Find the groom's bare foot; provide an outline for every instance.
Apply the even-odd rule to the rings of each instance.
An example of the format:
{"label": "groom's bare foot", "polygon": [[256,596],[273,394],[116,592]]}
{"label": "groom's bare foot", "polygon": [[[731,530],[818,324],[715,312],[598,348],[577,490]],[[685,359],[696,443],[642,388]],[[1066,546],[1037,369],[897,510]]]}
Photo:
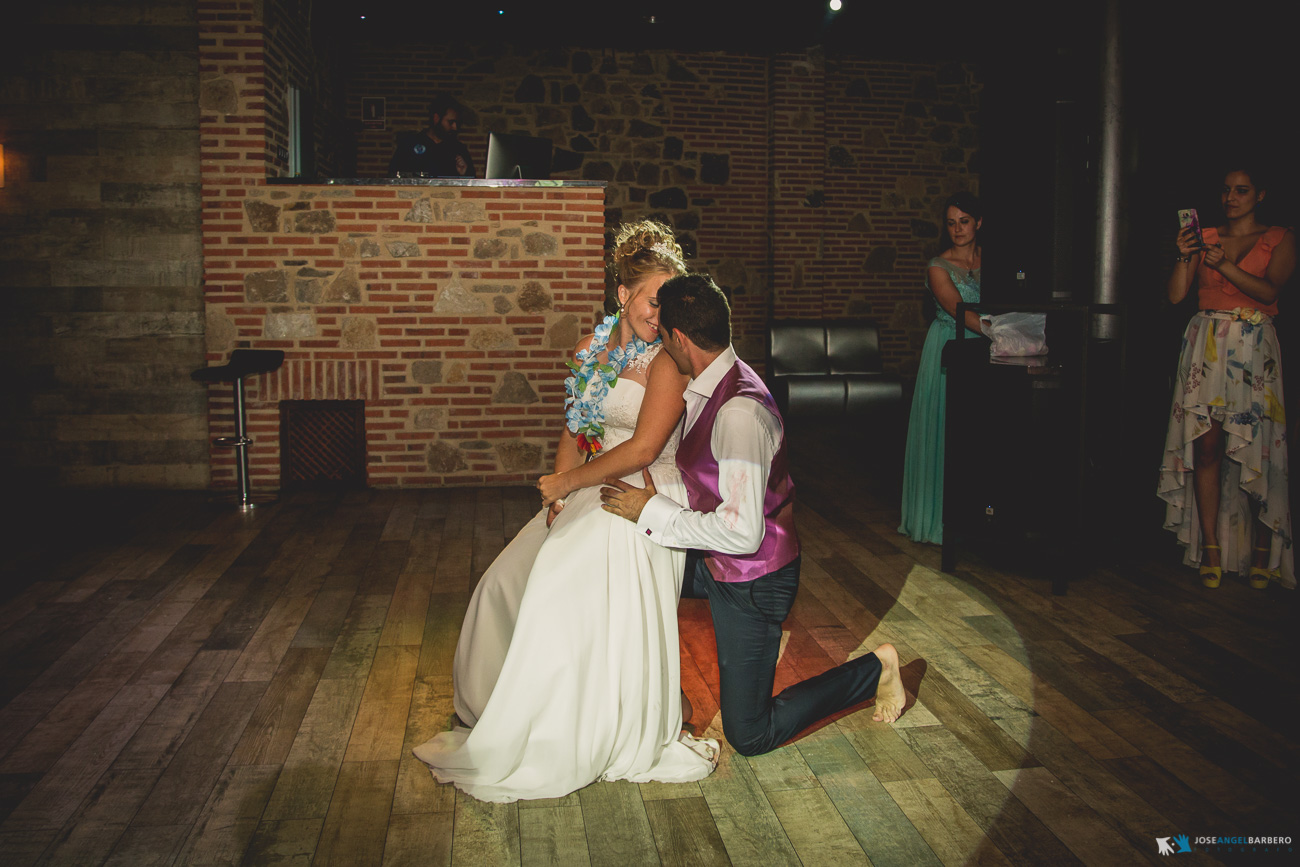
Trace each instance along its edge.
{"label": "groom's bare foot", "polygon": [[906,694],[901,680],[899,655],[891,644],[882,644],[873,651],[881,663],[882,669],[878,684],[873,721],[894,723],[902,714],[906,703]]}
{"label": "groom's bare foot", "polygon": [[693,715],[693,707],[689,699],[683,689],[681,692],[681,699],[682,721],[683,725],[689,723]]}

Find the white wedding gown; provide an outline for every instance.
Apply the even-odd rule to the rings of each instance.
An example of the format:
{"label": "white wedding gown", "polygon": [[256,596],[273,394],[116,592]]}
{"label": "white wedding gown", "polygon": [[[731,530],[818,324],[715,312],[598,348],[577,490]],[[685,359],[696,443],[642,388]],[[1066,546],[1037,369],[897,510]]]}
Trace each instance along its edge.
{"label": "white wedding gown", "polygon": [[[597,486],[572,493],[548,533],[543,513],[531,520],[482,577],[467,612],[454,663],[455,708],[462,721],[473,726],[439,734],[413,751],[441,782],[450,782],[479,800],[499,802],[562,796],[598,780],[688,782],[709,775],[718,742],[681,734],[680,673],[677,609],[686,552],[660,546],[638,535],[634,524],[602,510]],[[609,449],[631,437],[645,390],[640,383],[621,377],[606,399],[604,446]],[[657,489],[682,503],[686,496],[675,462],[680,426],[650,470]],[[642,371],[659,350],[658,345],[632,363]],[[644,484],[639,472],[624,479],[637,487]]]}

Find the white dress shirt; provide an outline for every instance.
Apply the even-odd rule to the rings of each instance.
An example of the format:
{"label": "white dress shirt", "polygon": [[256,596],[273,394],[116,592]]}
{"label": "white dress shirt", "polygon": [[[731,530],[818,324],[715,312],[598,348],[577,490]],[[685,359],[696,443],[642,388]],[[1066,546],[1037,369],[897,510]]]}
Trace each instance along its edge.
{"label": "white dress shirt", "polygon": [[[713,512],[696,512],[658,493],[643,508],[637,524],[639,530],[656,542],[667,547],[694,548],[742,556],[757,551],[765,535],[764,504],[771,465],[781,441],[781,427],[774,414],[753,398],[738,396],[730,399],[717,411],[709,445],[719,466],[719,505]],[[690,380],[685,391],[686,417],[684,432],[688,434],[720,382],[739,359],[730,345],[696,378]]]}

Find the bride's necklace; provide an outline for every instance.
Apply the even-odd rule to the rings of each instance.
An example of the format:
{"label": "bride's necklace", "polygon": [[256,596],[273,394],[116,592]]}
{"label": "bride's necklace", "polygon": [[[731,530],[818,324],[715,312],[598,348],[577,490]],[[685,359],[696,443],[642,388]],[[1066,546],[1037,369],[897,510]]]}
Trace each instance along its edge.
{"label": "bride's necklace", "polygon": [[604,435],[604,401],[609,389],[615,386],[620,372],[637,357],[659,342],[658,338],[652,343],[647,343],[634,335],[629,343],[609,350],[606,364],[599,361],[599,354],[605,350],[613,330],[619,319],[619,314],[615,313],[606,317],[596,328],[591,345],[576,354],[577,362],[569,361],[565,363],[575,372],[565,380],[567,428],[577,435],[578,446],[589,458],[602,448],[601,441]]}

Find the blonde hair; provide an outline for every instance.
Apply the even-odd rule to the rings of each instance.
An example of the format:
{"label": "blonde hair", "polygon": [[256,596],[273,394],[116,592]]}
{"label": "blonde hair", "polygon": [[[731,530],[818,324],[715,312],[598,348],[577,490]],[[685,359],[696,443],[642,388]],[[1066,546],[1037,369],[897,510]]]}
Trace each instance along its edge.
{"label": "blonde hair", "polygon": [[674,237],[672,230],[662,223],[652,220],[643,220],[621,225],[616,233],[612,254],[615,285],[621,284],[631,289],[649,275],[655,273],[667,273],[674,276],[686,273],[683,250]]}

